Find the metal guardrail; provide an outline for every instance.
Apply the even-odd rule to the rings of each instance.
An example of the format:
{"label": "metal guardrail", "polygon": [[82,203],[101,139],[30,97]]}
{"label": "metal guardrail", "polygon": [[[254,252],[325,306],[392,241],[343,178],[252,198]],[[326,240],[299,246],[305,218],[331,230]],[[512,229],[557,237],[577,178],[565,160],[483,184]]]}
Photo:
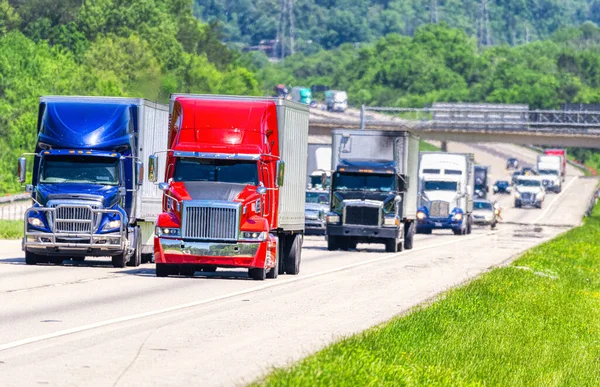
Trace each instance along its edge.
{"label": "metal guardrail", "polygon": [[23,220],[26,209],[31,206],[31,196],[28,192],[24,194],[14,195],[10,196],[0,197],[0,220]]}

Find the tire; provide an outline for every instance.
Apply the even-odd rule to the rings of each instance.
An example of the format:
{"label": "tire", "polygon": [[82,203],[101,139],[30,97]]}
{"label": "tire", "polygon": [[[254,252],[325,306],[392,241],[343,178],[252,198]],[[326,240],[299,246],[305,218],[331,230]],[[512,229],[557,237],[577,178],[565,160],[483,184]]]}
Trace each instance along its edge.
{"label": "tire", "polygon": [[84,256],[82,257],[73,257],[72,260],[74,262],[83,262],[85,261],[85,257]]}
{"label": "tire", "polygon": [[469,216],[467,219],[466,234],[468,235],[472,233],[472,218]]}
{"label": "tire", "polygon": [[516,208],[521,208],[521,203],[517,201],[515,201],[514,206]]}
{"label": "tire", "polygon": [[452,229],[452,230],[455,236],[456,235],[464,235],[463,232],[463,230],[461,229]]}
{"label": "tire", "polygon": [[262,268],[250,268],[248,271],[249,278],[253,279],[254,280],[265,280],[266,278],[266,269]]}
{"label": "tire", "polygon": [[409,250],[413,249],[413,243],[415,231],[415,222],[410,222],[407,228],[405,223],[405,233],[403,246],[405,250]]}
{"label": "tire", "polygon": [[141,254],[141,262],[142,264],[147,263],[151,263],[153,259],[154,254],[152,253]]}
{"label": "tire", "polygon": [[201,269],[202,272],[209,272],[213,273],[217,271],[217,266],[206,266]]}
{"label": "tire", "polygon": [[419,233],[426,235],[431,235],[433,230],[431,229],[426,229],[424,230],[423,230]]}
{"label": "tire", "polygon": [[541,209],[542,209],[543,203],[544,202],[538,202],[540,203],[536,203],[536,208]]}
{"label": "tire", "polygon": [[34,253],[27,251],[25,251],[25,261],[26,265],[37,265],[38,261],[38,255]]}
{"label": "tire", "polygon": [[178,269],[179,274],[183,276],[189,277],[193,277],[195,273],[196,270],[194,266],[190,265],[180,265]]}
{"label": "tire", "polygon": [[358,242],[354,240],[349,240],[348,243],[348,248],[351,249],[356,249],[357,245]]}
{"label": "tire", "polygon": [[136,227],[135,230],[135,236],[134,234],[135,240],[135,248],[134,252],[130,258],[126,265],[130,267],[137,267],[141,265],[142,259],[141,248],[142,250],[141,235],[141,231],[140,227]]}
{"label": "tire", "polygon": [[272,279],[276,279],[278,277],[279,271],[279,262],[280,258],[278,253],[276,257],[275,256],[276,261],[274,267],[269,270],[266,274],[266,278]]}
{"label": "tire", "polygon": [[303,238],[301,234],[297,234],[290,237],[291,241],[291,248],[288,256],[284,258],[284,262],[285,270],[286,274],[293,275],[298,275],[300,271],[301,256],[302,248],[302,240]]}
{"label": "tire", "polygon": [[398,251],[398,243],[396,239],[394,238],[388,238],[385,242],[385,251],[389,253],[397,253]]}
{"label": "tire", "polygon": [[156,266],[156,276],[159,277],[166,277],[171,274],[171,267],[167,264],[157,263]]}
{"label": "tire", "polygon": [[114,268],[124,268],[126,265],[127,254],[124,251],[124,253],[113,256],[112,257],[112,264]]}
{"label": "tire", "polygon": [[348,237],[338,237],[338,248],[343,251],[348,251],[350,247],[350,241]]}
{"label": "tire", "polygon": [[334,251],[338,249],[338,237],[334,236],[328,236],[327,241],[327,247],[328,251]]}

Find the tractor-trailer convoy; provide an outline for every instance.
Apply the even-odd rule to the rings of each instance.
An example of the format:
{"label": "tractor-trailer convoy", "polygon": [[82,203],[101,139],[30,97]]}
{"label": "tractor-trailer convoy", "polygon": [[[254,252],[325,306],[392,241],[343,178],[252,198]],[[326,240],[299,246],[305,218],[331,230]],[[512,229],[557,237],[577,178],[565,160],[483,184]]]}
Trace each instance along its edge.
{"label": "tractor-trailer convoy", "polygon": [[[109,97],[49,96],[40,98],[37,129],[38,133],[33,166],[32,184],[26,187],[32,193],[33,206],[25,212],[25,225],[23,245],[27,265],[45,262],[62,263],[64,259],[82,260],[87,256],[111,256],[114,267],[135,266],[152,258],[154,223],[161,210],[161,196],[150,182],[143,182],[143,160],[155,151],[166,148],[168,123],[168,106],[141,99]],[[19,182],[24,183],[26,175],[26,158],[22,156],[19,160]]]}
{"label": "tractor-trailer convoy", "polygon": [[330,211],[326,217],[327,225],[327,241],[329,250],[356,248],[357,243],[384,243],[386,252],[396,252],[406,249],[412,249],[415,226],[417,199],[417,184],[419,138],[410,132],[403,131],[341,130],[332,131],[332,171]]}
{"label": "tractor-trailer convoy", "polygon": [[[174,94],[170,100],[170,119],[166,165],[165,182],[158,185],[164,191],[163,210],[158,219],[154,248],[157,276],[178,275],[193,275],[195,271],[214,271],[218,267],[234,267],[248,269],[249,277],[258,280],[277,277],[280,273],[299,274],[304,227],[309,107],[286,99],[226,96]],[[158,156],[150,156],[149,168],[157,168]],[[158,175],[149,175],[149,180],[155,181]]]}
{"label": "tractor-trailer convoy", "polygon": [[427,234],[437,229],[451,229],[455,235],[462,235],[471,233],[473,204],[474,180],[474,156],[470,154],[435,152],[421,152],[419,166],[419,206],[417,216],[417,232]]}

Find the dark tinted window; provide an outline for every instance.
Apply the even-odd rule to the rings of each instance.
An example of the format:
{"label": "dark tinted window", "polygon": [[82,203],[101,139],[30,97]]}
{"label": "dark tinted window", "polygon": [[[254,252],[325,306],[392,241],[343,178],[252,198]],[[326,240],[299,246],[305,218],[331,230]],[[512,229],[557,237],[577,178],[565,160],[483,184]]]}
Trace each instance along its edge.
{"label": "dark tinted window", "polygon": [[175,165],[174,180],[178,182],[183,181],[210,181],[258,185],[258,167],[256,161],[225,160],[215,159],[178,158]]}
{"label": "dark tinted window", "polygon": [[48,156],[43,158],[40,171],[40,183],[82,183],[106,185],[118,185],[119,181],[119,159],[114,157],[78,156]]}
{"label": "dark tinted window", "polygon": [[433,181],[426,181],[424,184],[424,189],[427,191],[456,191],[457,189],[457,183],[455,182]]}
{"label": "dark tinted window", "polygon": [[391,174],[373,174],[351,173],[343,173],[337,172],[334,177],[334,190],[356,190],[379,191],[389,192],[395,190],[395,175]]}

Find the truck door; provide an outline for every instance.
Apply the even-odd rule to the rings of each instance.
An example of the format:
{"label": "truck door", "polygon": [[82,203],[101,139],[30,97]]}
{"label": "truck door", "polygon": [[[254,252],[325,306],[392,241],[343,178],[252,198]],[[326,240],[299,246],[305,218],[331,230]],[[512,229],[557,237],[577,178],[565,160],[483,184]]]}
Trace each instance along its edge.
{"label": "truck door", "polygon": [[262,200],[263,212],[264,217],[268,219],[270,224],[272,224],[271,215],[273,204],[272,202],[273,198],[273,188],[270,171],[267,165],[262,164],[261,168],[262,180],[263,183],[267,189],[267,191]]}

